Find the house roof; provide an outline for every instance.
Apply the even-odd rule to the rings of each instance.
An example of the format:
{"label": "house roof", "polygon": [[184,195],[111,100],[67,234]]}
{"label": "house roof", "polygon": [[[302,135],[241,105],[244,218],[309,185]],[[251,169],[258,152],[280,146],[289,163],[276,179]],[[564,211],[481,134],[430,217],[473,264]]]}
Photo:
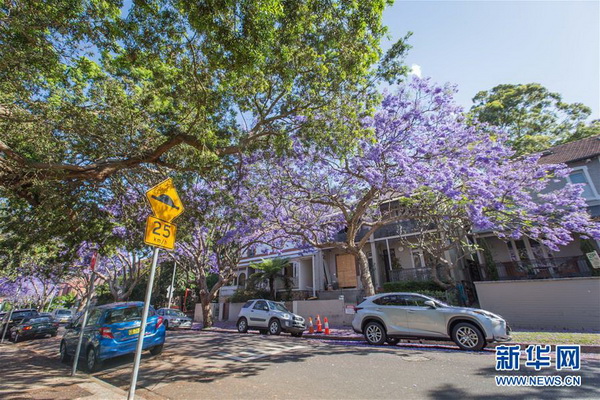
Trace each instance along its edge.
{"label": "house roof", "polygon": [[600,135],[591,137],[568,143],[552,147],[543,152],[541,157],[538,163],[547,164],[566,163],[584,159],[600,155]]}

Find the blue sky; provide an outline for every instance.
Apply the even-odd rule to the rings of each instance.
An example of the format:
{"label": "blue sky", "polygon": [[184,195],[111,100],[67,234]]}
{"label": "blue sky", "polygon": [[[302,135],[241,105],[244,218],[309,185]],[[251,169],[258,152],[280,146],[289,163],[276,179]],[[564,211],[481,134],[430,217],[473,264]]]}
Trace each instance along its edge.
{"label": "blue sky", "polygon": [[524,83],[537,82],[554,92],[560,93],[566,102],[581,102],[592,108],[592,119],[600,118],[600,0],[578,1],[406,1],[396,0],[395,4],[384,12],[384,22],[388,26],[392,41],[383,44],[385,48],[409,31],[415,32],[409,43],[413,46],[406,59],[407,64],[420,66],[422,75],[431,77],[438,82],[450,82],[458,85],[457,102],[466,107],[470,107],[472,98],[479,90],[486,90],[502,83]]}

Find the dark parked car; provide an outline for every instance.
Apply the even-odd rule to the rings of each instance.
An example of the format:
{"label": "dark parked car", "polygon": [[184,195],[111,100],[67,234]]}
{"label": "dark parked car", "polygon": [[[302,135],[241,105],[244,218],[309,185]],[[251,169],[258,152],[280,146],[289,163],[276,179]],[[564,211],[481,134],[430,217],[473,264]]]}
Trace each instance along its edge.
{"label": "dark parked car", "polygon": [[[0,336],[2,335],[7,324],[8,324],[7,335],[9,338],[11,328],[18,324],[26,318],[34,317],[39,315],[38,311],[34,309],[20,309],[18,310],[14,310],[12,313],[8,312],[5,314],[0,325]],[[10,321],[8,320],[10,316]]]}
{"label": "dark parked car", "polygon": [[[87,371],[92,372],[99,368],[103,360],[135,352],[140,329],[144,302],[128,302],[107,304],[92,308],[89,315],[87,324],[84,330],[83,341],[80,353]],[[163,324],[163,317],[157,315],[154,309],[150,306],[146,329],[146,333],[144,338],[143,349],[148,349],[152,355],[161,354],[165,340],[165,328]],[[61,361],[68,362],[75,354],[82,322],[81,317],[66,326],[67,330],[60,343],[60,353]]]}
{"label": "dark parked car", "polygon": [[185,315],[182,311],[176,309],[162,308],[157,310],[157,314],[164,318],[164,324],[166,329],[173,329],[177,328],[186,329],[191,329],[192,325],[192,319]]}
{"label": "dark parked car", "polygon": [[13,342],[18,342],[22,340],[49,336],[54,337],[57,335],[58,327],[59,327],[58,323],[54,322],[51,316],[35,316],[22,319],[21,322],[13,326],[10,330],[10,337]]}

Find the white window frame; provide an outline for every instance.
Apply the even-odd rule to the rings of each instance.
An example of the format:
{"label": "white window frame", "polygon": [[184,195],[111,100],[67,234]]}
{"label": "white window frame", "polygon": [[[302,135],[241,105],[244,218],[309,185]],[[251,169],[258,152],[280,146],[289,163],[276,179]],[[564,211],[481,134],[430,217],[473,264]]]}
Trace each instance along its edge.
{"label": "white window frame", "polygon": [[578,167],[572,167],[570,172],[567,178],[570,184],[576,184],[571,181],[571,174],[580,171],[582,171],[584,175],[587,182],[587,185],[591,188],[593,196],[595,197],[587,199],[585,200],[596,200],[600,198],[600,197],[593,182],[589,173],[588,168],[587,166],[580,166]]}
{"label": "white window frame", "polygon": [[411,249],[411,261],[413,269],[417,269],[417,267],[415,264],[414,254],[418,254],[420,259],[421,264],[421,268],[425,268],[425,262],[423,252],[422,250],[415,249]]}
{"label": "white window frame", "polygon": [[[533,261],[537,259],[534,254],[531,246],[530,239],[526,237],[523,237],[519,239],[511,239],[505,243],[506,248],[510,257],[510,248],[507,243],[510,242],[513,249],[514,249],[517,260],[515,261]],[[520,256],[518,250],[517,252],[516,240],[521,240],[524,242],[528,258],[527,260],[523,260]],[[541,243],[542,251],[544,258],[550,258],[549,249]]]}

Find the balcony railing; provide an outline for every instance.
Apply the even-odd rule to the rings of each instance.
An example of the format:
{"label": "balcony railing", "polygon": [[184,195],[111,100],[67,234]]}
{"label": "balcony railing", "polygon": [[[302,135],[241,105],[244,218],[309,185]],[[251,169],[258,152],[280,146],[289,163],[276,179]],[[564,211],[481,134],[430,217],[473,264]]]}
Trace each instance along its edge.
{"label": "balcony railing", "polygon": [[588,265],[584,256],[575,256],[573,257],[561,257],[531,260],[516,261],[496,263],[499,279],[504,280],[541,279],[580,277],[591,276],[592,272]]}
{"label": "balcony railing", "polygon": [[410,269],[393,270],[389,271],[389,279],[391,282],[406,281],[426,281],[431,280],[431,268],[412,268]]}

